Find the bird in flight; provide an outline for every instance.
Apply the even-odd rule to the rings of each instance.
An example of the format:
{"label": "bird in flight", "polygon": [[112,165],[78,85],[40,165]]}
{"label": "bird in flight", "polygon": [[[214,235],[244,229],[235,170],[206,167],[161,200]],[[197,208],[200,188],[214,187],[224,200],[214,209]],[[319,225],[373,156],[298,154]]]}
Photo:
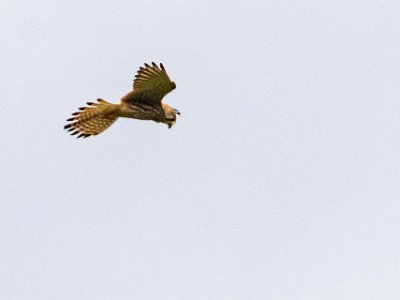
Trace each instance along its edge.
{"label": "bird in flight", "polygon": [[73,117],[68,119],[69,124],[65,125],[64,129],[68,130],[73,135],[79,134],[78,138],[82,137],[84,138],[101,133],[115,122],[119,117],[123,117],[144,120],[150,120],[167,124],[169,129],[176,123],[176,115],[180,115],[179,111],[165,103],[162,100],[167,94],[176,88],[176,84],[170,79],[162,63],[159,66],[152,61],[152,64],[144,64],[144,67],[140,67],[133,82],[133,90],[121,98],[120,102],[116,104],[110,103],[102,99],[97,99],[97,102],[87,102],[88,107],[80,107],[78,112],[72,113]]}

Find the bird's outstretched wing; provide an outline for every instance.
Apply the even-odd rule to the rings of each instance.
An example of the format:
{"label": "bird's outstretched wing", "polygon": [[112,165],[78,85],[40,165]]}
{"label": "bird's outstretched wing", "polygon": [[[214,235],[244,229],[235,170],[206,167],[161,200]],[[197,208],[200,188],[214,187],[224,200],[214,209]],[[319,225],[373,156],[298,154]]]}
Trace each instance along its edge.
{"label": "bird's outstretched wing", "polygon": [[127,102],[138,102],[152,104],[156,104],[160,103],[164,96],[177,87],[176,86],[175,83],[171,81],[162,63],[159,67],[153,61],[151,67],[149,64],[145,64],[144,67],[140,67],[135,78],[133,82],[133,91],[128,94],[122,98],[122,101]]}

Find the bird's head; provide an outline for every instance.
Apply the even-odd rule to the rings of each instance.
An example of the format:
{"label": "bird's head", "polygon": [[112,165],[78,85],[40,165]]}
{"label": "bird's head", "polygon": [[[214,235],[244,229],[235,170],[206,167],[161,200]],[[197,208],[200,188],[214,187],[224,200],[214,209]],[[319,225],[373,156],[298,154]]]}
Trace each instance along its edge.
{"label": "bird's head", "polygon": [[165,105],[164,108],[166,120],[166,122],[165,122],[168,126],[168,128],[171,128],[176,122],[176,115],[180,115],[180,112],[176,109]]}

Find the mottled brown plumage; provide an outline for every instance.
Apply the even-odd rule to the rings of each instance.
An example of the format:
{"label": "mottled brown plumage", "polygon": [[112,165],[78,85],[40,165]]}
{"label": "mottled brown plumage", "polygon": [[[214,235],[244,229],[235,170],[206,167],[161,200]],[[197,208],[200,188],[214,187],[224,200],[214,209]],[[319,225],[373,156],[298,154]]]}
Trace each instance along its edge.
{"label": "mottled brown plumage", "polygon": [[80,111],[72,114],[74,117],[67,120],[69,124],[65,125],[65,129],[71,132],[71,135],[80,134],[76,137],[86,137],[99,134],[113,124],[119,117],[123,117],[144,120],[150,120],[167,124],[170,129],[176,123],[176,115],[180,114],[177,110],[162,102],[162,98],[176,87],[175,83],[171,81],[163,65],[159,66],[153,62],[151,65],[146,64],[138,70],[133,83],[133,90],[121,98],[120,103],[113,104],[99,98],[97,103],[87,102],[88,106],[79,108]]}

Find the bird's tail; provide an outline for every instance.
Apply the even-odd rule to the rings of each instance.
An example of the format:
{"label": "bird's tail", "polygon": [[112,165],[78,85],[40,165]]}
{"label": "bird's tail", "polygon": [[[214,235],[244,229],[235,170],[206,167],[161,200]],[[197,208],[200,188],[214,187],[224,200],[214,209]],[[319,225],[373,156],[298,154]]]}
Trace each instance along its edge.
{"label": "bird's tail", "polygon": [[70,132],[72,131],[71,135],[79,134],[78,138],[82,137],[86,138],[92,135],[96,135],[102,132],[114,123],[118,117],[117,113],[119,106],[116,104],[109,103],[101,99],[97,99],[98,103],[87,102],[88,107],[80,107],[78,112],[72,113],[73,117],[66,121],[71,122],[63,127]]}

